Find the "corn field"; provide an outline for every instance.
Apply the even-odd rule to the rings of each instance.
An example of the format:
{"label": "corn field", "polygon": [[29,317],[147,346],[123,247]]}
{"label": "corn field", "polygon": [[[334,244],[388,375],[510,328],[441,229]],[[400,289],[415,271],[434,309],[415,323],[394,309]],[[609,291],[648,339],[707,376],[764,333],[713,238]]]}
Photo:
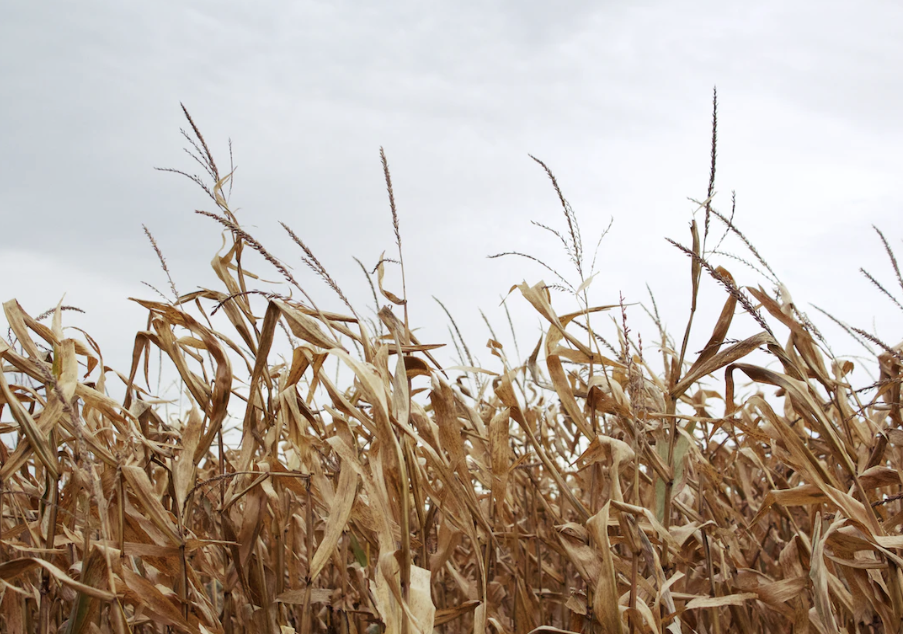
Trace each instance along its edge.
{"label": "corn field", "polygon": [[[675,241],[674,258],[686,265],[687,314],[670,317],[688,325],[673,338],[654,308],[647,334],[616,293],[605,306],[589,303],[593,271],[587,265],[577,219],[549,168],[537,159],[561,204],[565,229],[555,230],[574,266],[574,281],[549,268],[547,281],[523,282],[510,293],[541,318],[545,330],[525,361],[494,336],[488,343],[494,366],[476,368],[462,339],[459,366],[443,367],[441,344],[419,340],[409,322],[400,221],[387,160],[382,156],[398,253],[381,259],[374,272],[374,311],[358,311],[306,244],[286,225],[305,262],[348,310],[322,311],[287,267],[249,234],[228,202],[232,174],[221,173],[199,130],[189,116],[192,149],[207,173],[191,177],[208,195],[214,211],[199,211],[226,240],[212,262],[220,287],[136,301],[147,311],[147,327],[135,335],[131,367],[118,370],[104,365],[101,349],[88,333],[65,327],[67,306],[34,316],[12,298],[3,305],[10,336],[0,342],[0,585],[0,629],[5,632],[131,633],[507,633],[898,632],[903,624],[903,422],[900,405],[901,350],[864,331],[843,326],[870,351],[880,380],[853,386],[854,362],[834,355],[819,331],[781,287],[740,286],[731,272],[710,262],[710,247],[721,231],[744,240],[732,217],[713,207],[716,124],[707,197],[699,203],[686,245]],[[705,347],[695,353],[688,344],[703,284],[723,288],[723,303]],[[182,407],[158,394],[152,377],[157,370],[177,377]],[[750,244],[751,261],[773,282],[779,279]],[[275,268],[285,281],[279,292],[259,280]],[[903,283],[892,251],[879,231],[901,290]],[[740,321],[756,334],[734,339]],[[569,298],[580,310],[565,312],[560,306]]]}

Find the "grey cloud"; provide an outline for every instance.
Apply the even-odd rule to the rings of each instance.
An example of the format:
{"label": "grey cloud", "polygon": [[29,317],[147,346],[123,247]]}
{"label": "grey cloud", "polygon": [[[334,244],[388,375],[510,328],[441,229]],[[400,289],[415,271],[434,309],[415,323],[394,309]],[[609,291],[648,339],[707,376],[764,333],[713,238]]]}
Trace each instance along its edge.
{"label": "grey cloud", "polygon": [[[283,219],[300,233],[342,284],[368,297],[353,254],[371,263],[393,243],[377,150],[385,145],[394,174],[409,262],[417,263],[408,285],[419,297],[418,317],[444,338],[442,313],[430,305],[431,284],[443,283],[443,297],[478,341],[484,336],[476,307],[495,307],[510,284],[543,274],[521,263],[484,260],[489,253],[510,249],[537,252],[564,267],[554,246],[527,224],[530,219],[558,222],[556,201],[542,172],[525,156],[529,151],[549,161],[582,219],[588,245],[613,215],[616,229],[603,247],[605,274],[594,287],[605,298],[622,288],[641,295],[644,280],[679,290],[685,276],[661,237],[683,237],[691,207],[684,197],[701,195],[707,176],[710,90],[717,82],[721,95],[720,206],[727,207],[731,188],[739,189],[741,223],[785,266],[821,250],[814,236],[788,253],[789,238],[766,229],[778,222],[799,229],[818,221],[820,231],[847,233],[838,220],[854,206],[864,228],[902,202],[892,190],[901,133],[896,114],[903,100],[896,78],[903,50],[893,33],[900,17],[896,6],[834,3],[696,3],[693,10],[672,3],[510,2],[432,3],[285,2],[263,5],[235,2],[6,4],[0,16],[0,78],[7,98],[0,102],[0,203],[4,220],[0,250],[27,248],[51,262],[77,262],[117,288],[160,273],[139,226],[145,222],[155,234],[184,288],[212,280],[206,264],[219,243],[217,227],[191,213],[208,202],[189,182],[151,170],[155,165],[195,170],[182,148],[180,100],[189,107],[222,165],[228,162],[226,139],[232,136],[238,164],[234,202],[249,230],[293,266],[299,260],[276,222]],[[856,253],[830,265],[856,271]],[[683,310],[680,292],[671,290],[675,310]],[[827,290],[814,279],[813,294]]]}

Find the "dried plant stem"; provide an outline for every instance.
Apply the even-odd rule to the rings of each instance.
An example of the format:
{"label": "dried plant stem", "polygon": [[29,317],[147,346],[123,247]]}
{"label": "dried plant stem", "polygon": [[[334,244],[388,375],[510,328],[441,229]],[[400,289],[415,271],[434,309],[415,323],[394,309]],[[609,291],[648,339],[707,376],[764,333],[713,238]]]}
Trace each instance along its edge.
{"label": "dried plant stem", "polygon": [[398,260],[401,271],[402,283],[402,296],[403,302],[405,331],[403,341],[404,345],[410,345],[409,332],[410,334],[410,327],[408,306],[406,288],[406,281],[399,219],[396,207],[392,182],[388,163],[384,149],[380,147],[380,154],[390,205],[393,227],[398,254]]}
{"label": "dried plant stem", "polygon": [[[57,514],[59,506],[59,496],[60,478],[58,474],[55,478],[49,472],[46,476],[47,494],[47,500],[46,511],[48,515],[47,530],[44,546],[45,550],[49,552],[53,550],[57,528]],[[54,602],[52,598],[51,576],[49,571],[43,570],[40,597],[39,631],[43,634],[51,634],[51,608]]]}

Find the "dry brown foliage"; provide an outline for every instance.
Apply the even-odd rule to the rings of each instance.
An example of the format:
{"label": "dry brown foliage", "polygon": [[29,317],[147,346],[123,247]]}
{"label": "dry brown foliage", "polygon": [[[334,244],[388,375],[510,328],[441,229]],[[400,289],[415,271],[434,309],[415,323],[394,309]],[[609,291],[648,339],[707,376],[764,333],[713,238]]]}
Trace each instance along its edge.
{"label": "dry brown foliage", "polygon": [[[0,405],[6,442],[0,444],[0,629],[5,632],[251,632],[452,633],[563,632],[779,632],[898,631],[903,617],[903,508],[900,349],[881,344],[881,383],[859,392],[848,383],[852,362],[834,358],[785,295],[738,287],[730,273],[705,259],[714,179],[714,140],[703,238],[694,220],[689,248],[693,315],[700,286],[714,280],[729,292],[707,345],[696,355],[687,349],[692,315],[680,348],[658,331],[664,372],[652,371],[619,303],[560,315],[544,282],[515,287],[546,323],[544,335],[524,364],[511,363],[501,342],[489,341],[501,371],[468,369],[466,381],[452,378],[391,307],[407,303],[384,287],[385,258],[379,263],[380,323],[322,311],[313,303],[258,289],[243,260],[252,248],[279,270],[294,289],[304,292],[290,271],[242,229],[222,190],[231,180],[218,172],[206,144],[190,120],[200,161],[215,182],[205,185],[228,243],[212,262],[223,289],[198,291],[171,301],[138,301],[148,312],[148,327],[136,335],[132,365],[125,375],[106,367],[92,338],[68,336],[60,306],[47,326],[12,299],[2,306],[13,337],[0,345]],[[190,404],[169,420],[152,392],[149,368],[160,352],[187,392]],[[591,273],[584,270],[576,218],[544,163],[560,197],[569,228],[559,236],[580,273],[571,295],[584,300]],[[619,316],[620,353],[603,354],[589,320],[609,312]],[[729,339],[737,306],[756,315],[759,333],[737,342]],[[240,443],[230,450],[222,436],[229,411],[240,417]],[[310,250],[293,234],[313,270],[348,301]],[[275,340],[290,332],[294,344],[285,356],[274,354]],[[123,399],[110,397],[109,379],[125,383]],[[231,329],[215,328],[209,314],[216,308]],[[341,362],[348,385],[334,382],[335,361]],[[782,345],[767,322],[790,333]],[[393,201],[393,221],[401,260],[399,224]],[[738,397],[737,381],[755,384]]]}

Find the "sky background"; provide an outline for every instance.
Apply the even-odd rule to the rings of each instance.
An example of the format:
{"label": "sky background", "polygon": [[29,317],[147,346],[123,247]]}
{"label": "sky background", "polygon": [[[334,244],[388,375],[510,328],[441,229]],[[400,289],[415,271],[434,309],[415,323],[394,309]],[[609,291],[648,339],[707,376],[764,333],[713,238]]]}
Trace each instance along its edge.
{"label": "sky background", "polygon": [[[237,167],[231,201],[244,227],[287,264],[326,308],[340,308],[332,296],[300,263],[300,253],[277,224],[285,221],[309,245],[357,306],[373,304],[355,255],[370,267],[395,244],[378,151],[384,145],[392,171],[404,245],[411,318],[425,342],[448,342],[447,321],[431,295],[446,302],[478,357],[490,362],[480,308],[503,331],[500,299],[514,283],[552,280],[540,267],[515,259],[488,260],[486,255],[513,250],[531,253],[574,278],[559,245],[530,220],[564,228],[561,210],[550,184],[528,152],[550,165],[581,221],[586,250],[591,251],[600,232],[614,220],[600,251],[590,302],[645,301],[648,282],[674,335],[679,338],[688,313],[688,259],[664,241],[665,236],[688,243],[693,198],[704,198],[708,178],[712,87],[719,87],[719,134],[716,208],[729,212],[731,190],[737,194],[737,222],[816,322],[833,332],[807,303],[811,301],[895,344],[900,340],[900,313],[858,273],[863,265],[893,289],[894,276],[871,224],[878,225],[899,248],[903,153],[903,7],[893,2],[694,2],[389,2],[6,2],[0,5],[0,219],[0,293],[36,316],[62,299],[87,311],[65,320],[88,330],[101,343],[107,364],[126,371],[135,331],[144,327],[146,313],[126,297],[153,297],[141,280],[165,288],[166,281],[140,225],[152,230],[182,293],[217,284],[208,264],[222,240],[218,225],[192,212],[213,205],[190,181],[152,168],[197,169],[182,149],[180,101],[189,109],[225,172],[230,137]],[[537,317],[517,296],[509,303],[526,349],[536,343]],[[708,280],[698,337],[704,342],[723,301],[722,290]],[[741,264],[718,258],[742,285],[762,280]],[[860,352],[852,341],[836,334],[837,352]],[[262,262],[256,271],[271,280],[279,276]],[[560,313],[574,305],[559,295]],[[746,257],[735,241],[727,248]]]}

